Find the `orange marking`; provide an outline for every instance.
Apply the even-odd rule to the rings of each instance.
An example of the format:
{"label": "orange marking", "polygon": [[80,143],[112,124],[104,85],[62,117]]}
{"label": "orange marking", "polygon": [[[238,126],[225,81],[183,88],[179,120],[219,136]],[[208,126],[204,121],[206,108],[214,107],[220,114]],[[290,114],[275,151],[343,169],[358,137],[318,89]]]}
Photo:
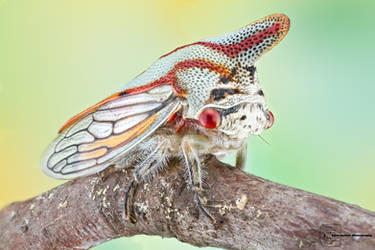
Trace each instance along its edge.
{"label": "orange marking", "polygon": [[191,43],[193,44],[189,44],[181,46],[165,54],[158,58],[162,58],[167,56],[179,50],[191,45],[195,45],[197,43]]}
{"label": "orange marking", "polygon": [[182,120],[181,120],[179,124],[178,125],[178,126],[175,131],[177,132],[175,133],[179,133],[181,129],[182,129],[185,124],[185,119],[184,119]]}
{"label": "orange marking", "polygon": [[61,133],[64,131],[73,124],[78,121],[85,116],[96,111],[99,107],[103,105],[120,97],[123,92],[119,92],[112,95],[96,104],[81,112],[70,119],[60,128],[59,133]]}
{"label": "orange marking", "polygon": [[73,124],[81,119],[85,116],[94,112],[101,106],[109,102],[121,97],[125,95],[130,95],[144,92],[154,88],[158,86],[167,84],[171,84],[175,92],[176,93],[184,97],[186,95],[185,91],[182,87],[177,84],[176,77],[176,71],[183,70],[194,67],[203,68],[207,68],[212,71],[216,72],[228,78],[232,77],[231,76],[228,68],[219,64],[214,63],[208,60],[200,59],[193,59],[180,62],[171,70],[164,76],[148,84],[132,88],[127,89],[114,94],[78,114],[69,120],[60,128],[59,133],[61,133]]}
{"label": "orange marking", "polygon": [[169,122],[173,121],[176,116],[176,113],[180,110],[175,110],[170,116],[167,121],[168,122]]}
{"label": "orange marking", "polygon": [[146,119],[138,124],[132,129],[116,136],[112,136],[107,139],[97,141],[97,142],[88,145],[84,147],[82,147],[82,150],[86,151],[87,150],[91,150],[100,147],[106,147],[111,148],[115,147],[124,142],[126,142],[130,141],[144,132],[155,120],[157,116],[157,112],[155,114]]}
{"label": "orange marking", "polygon": [[176,93],[181,96],[186,96],[185,89],[178,85],[176,77],[176,72],[182,70],[195,67],[202,68],[206,68],[210,70],[218,73],[229,78],[231,77],[229,69],[223,65],[217,64],[208,60],[200,59],[191,59],[183,61],[176,64],[174,68],[172,69],[165,75],[157,79],[150,83],[140,86],[125,90],[127,94],[135,94],[147,91],[158,86],[162,85],[171,84],[175,92]]}
{"label": "orange marking", "polygon": [[136,94],[144,92],[152,89],[160,85],[163,85],[170,84],[170,83],[166,81],[156,80],[148,84],[139,86],[137,87],[131,88],[126,90],[126,93],[130,95],[131,94]]}
{"label": "orange marking", "polygon": [[107,149],[103,148],[100,149],[92,152],[86,153],[79,155],[79,159],[82,160],[90,159],[99,157],[103,155],[107,152]]}

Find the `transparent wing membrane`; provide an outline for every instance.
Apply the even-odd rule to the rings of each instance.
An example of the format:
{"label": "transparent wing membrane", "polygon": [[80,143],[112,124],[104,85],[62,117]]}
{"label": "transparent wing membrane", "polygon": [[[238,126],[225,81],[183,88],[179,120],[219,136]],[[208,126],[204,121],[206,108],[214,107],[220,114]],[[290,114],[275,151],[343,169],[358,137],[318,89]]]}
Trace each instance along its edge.
{"label": "transparent wing membrane", "polygon": [[58,137],[54,140],[45,153],[42,159],[41,165],[43,172],[50,176],[55,178],[68,179],[91,174],[100,171],[113,163],[132,149],[164,123],[180,106],[178,101],[173,94],[173,90],[165,91],[165,85],[162,91],[153,90],[137,94],[119,96],[94,107],[94,111],[86,114],[70,125],[62,130]]}

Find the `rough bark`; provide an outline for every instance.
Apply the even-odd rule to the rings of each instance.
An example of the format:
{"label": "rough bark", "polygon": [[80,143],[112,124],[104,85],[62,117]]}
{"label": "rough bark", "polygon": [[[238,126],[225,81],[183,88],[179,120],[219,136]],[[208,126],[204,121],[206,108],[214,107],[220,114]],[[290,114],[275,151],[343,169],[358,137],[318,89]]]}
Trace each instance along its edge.
{"label": "rough bark", "polygon": [[[217,220],[216,225],[200,213],[193,201],[193,193],[187,188],[183,175],[183,166],[176,161],[172,162],[173,167],[161,174],[151,182],[138,185],[133,198],[133,212],[138,222],[132,223],[122,217],[124,192],[131,178],[131,169],[119,170],[73,180],[26,201],[12,203],[0,211],[0,249],[85,249],[109,240],[123,236],[127,237],[138,234],[157,235],[164,237],[174,237],[181,241],[197,246],[210,246],[231,249],[375,249],[375,213],[363,209],[359,207],[276,183],[271,182],[226,165],[211,157],[207,161],[206,191],[207,207]],[[363,234],[362,238],[351,234]]]}

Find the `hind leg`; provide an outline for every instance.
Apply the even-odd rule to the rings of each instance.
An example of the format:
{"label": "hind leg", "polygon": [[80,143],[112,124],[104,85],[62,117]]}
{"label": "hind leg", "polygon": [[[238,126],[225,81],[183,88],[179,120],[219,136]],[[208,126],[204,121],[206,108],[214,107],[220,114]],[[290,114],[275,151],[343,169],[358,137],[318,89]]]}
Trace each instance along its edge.
{"label": "hind leg", "polygon": [[[133,223],[137,223],[137,219],[132,215],[132,206],[131,208],[132,201],[131,199],[135,190],[137,186],[137,182],[136,184],[134,179],[132,180],[131,180],[125,192],[124,199],[124,206],[123,219],[127,218],[128,219]],[[132,195],[131,192],[131,191],[133,191]]]}
{"label": "hind leg", "polygon": [[131,199],[134,193],[135,188],[139,182],[152,179],[152,177],[166,165],[166,161],[168,152],[169,143],[167,139],[159,137],[154,137],[145,142],[139,147],[137,155],[137,160],[136,168],[134,171],[134,178],[129,184],[125,192],[124,203],[124,217],[129,219],[131,222],[136,223],[136,218],[132,214],[131,207],[132,203]]}

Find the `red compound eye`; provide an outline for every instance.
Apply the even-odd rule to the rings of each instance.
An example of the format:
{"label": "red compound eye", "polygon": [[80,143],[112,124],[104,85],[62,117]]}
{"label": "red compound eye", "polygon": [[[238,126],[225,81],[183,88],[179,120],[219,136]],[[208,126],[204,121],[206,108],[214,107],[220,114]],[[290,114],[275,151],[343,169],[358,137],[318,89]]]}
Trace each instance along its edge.
{"label": "red compound eye", "polygon": [[272,112],[270,111],[268,111],[269,115],[269,123],[267,127],[267,130],[269,128],[273,125],[274,121],[274,116]]}
{"label": "red compound eye", "polygon": [[208,129],[213,129],[217,127],[219,125],[220,121],[220,115],[215,109],[211,108],[206,108],[208,109],[203,110],[201,114],[199,116],[199,121],[200,125]]}

